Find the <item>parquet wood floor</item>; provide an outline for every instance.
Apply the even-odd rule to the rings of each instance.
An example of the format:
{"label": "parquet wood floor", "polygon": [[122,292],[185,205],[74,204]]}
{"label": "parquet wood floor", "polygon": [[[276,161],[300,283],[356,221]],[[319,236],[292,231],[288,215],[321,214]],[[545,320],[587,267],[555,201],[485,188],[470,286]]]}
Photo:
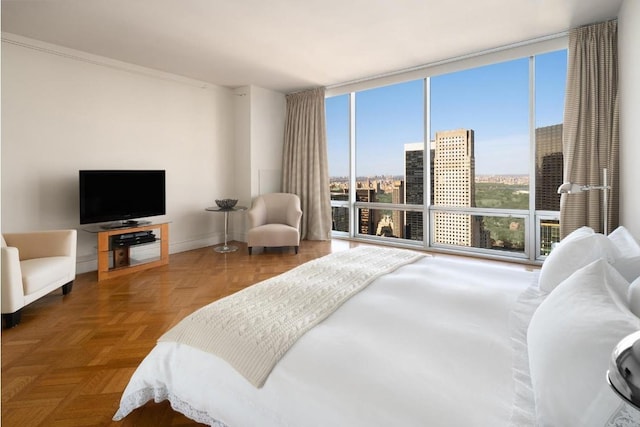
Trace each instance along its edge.
{"label": "parquet wood floor", "polygon": [[120,397],[134,370],[155,344],[158,337],[185,316],[208,303],[321,256],[359,244],[335,240],[326,242],[303,241],[297,256],[290,250],[254,251],[254,255],[249,257],[245,245],[238,243],[239,251],[227,254],[215,253],[211,247],[171,255],[169,265],[99,282],[95,272],[78,275],[71,293],[63,297],[60,290],[52,293],[26,307],[23,312],[21,324],[14,328],[2,331],[1,356],[1,423],[3,427],[137,426],[194,426],[198,424],[173,411],[167,403],[151,403],[135,411],[118,424],[110,420],[118,408]]}

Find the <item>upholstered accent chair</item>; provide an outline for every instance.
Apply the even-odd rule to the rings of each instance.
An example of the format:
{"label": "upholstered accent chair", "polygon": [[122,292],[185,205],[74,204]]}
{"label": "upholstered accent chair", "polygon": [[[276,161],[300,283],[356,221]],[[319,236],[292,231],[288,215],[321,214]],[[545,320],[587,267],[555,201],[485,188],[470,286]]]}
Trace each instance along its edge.
{"label": "upholstered accent chair", "polygon": [[247,239],[248,251],[251,256],[253,247],[284,247],[293,246],[296,254],[298,253],[300,238],[300,222],[302,215],[299,196],[289,193],[268,193],[255,198],[251,207],[247,214],[249,225]]}
{"label": "upholstered accent chair", "polygon": [[77,230],[55,230],[19,233],[2,234],[1,251],[2,270],[1,275],[1,306],[2,316],[6,328],[14,327],[20,322],[22,308],[49,293],[62,287],[62,295],[70,294],[76,273]]}

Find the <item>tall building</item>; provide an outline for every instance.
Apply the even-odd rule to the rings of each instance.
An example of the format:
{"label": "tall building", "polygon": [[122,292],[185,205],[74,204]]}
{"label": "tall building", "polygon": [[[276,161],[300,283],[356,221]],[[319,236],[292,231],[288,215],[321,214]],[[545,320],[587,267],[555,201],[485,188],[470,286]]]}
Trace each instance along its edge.
{"label": "tall building", "polygon": [[[359,209],[359,215],[357,219],[357,229],[360,234],[375,235],[378,223],[382,217],[382,211],[365,208]],[[332,206],[332,229],[338,231],[349,231],[349,209],[344,207],[340,207]],[[356,201],[361,202],[376,202],[376,188],[365,188],[360,184],[356,191]],[[345,201],[349,200],[348,188],[343,188],[341,192],[335,191],[331,193],[331,199],[336,200]]]}
{"label": "tall building", "polygon": [[[349,209],[344,207],[332,206],[332,230],[338,231],[349,232]],[[336,192],[331,192],[331,200],[347,201],[349,200],[348,189],[343,189],[342,193]]]}
{"label": "tall building", "polygon": [[[395,237],[402,238],[404,237],[405,221],[405,216],[403,211],[393,210],[392,213],[393,230],[393,234]],[[392,193],[392,204],[403,204],[405,199],[405,188],[404,181],[400,180],[394,182]]]}
{"label": "tall building", "polygon": [[558,187],[563,183],[563,153],[562,140],[563,124],[536,128],[535,132],[536,154],[536,181],[535,206],[536,210],[543,210],[560,211],[560,196],[557,192]]}
{"label": "tall building", "polygon": [[[363,208],[358,211],[360,212],[358,220],[358,230],[360,234],[375,235],[376,233],[376,225],[380,218],[375,218],[379,216],[378,211],[366,208]],[[375,188],[358,188],[356,191],[356,201],[361,202],[376,202],[375,196],[376,192]]]}
{"label": "tall building", "polygon": [[[474,147],[474,131],[465,129],[436,132],[433,170],[434,174],[434,205],[452,207],[475,207],[475,170]],[[468,214],[436,212],[434,219],[434,242],[442,244],[479,247],[481,244],[486,247],[488,239],[482,227],[481,221]]]}
{"label": "tall building", "polygon": [[[411,143],[404,145],[405,175],[405,204],[411,204],[424,205],[424,143]],[[412,240],[423,240],[424,225],[422,212],[405,212],[404,230],[401,237]]]}
{"label": "tall building", "polygon": [[540,226],[541,224],[540,235],[540,255],[548,255],[551,251],[553,243],[560,242],[560,228],[559,221],[555,220],[542,220]]}

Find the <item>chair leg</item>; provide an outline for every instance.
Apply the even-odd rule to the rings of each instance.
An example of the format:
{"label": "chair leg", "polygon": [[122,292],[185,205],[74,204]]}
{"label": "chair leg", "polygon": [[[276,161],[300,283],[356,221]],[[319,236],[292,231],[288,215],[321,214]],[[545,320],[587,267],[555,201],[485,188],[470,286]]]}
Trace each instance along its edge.
{"label": "chair leg", "polygon": [[62,286],[62,291],[64,296],[65,295],[69,294],[72,290],[73,284],[75,282],[71,281]]}
{"label": "chair leg", "polygon": [[295,246],[294,248],[295,252],[295,254],[298,254],[299,248],[299,246]]}
{"label": "chair leg", "polygon": [[248,247],[248,251],[249,255],[252,255],[252,247]]}
{"label": "chair leg", "polygon": [[2,317],[4,320],[4,325],[5,329],[13,328],[19,324],[21,320],[21,313],[22,309],[20,309],[13,313],[4,313],[3,312]]}

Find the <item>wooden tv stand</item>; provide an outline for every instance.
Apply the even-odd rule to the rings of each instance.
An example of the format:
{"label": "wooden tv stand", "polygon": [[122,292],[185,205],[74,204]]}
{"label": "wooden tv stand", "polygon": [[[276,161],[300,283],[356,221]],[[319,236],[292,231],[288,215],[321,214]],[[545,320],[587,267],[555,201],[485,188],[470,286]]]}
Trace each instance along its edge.
{"label": "wooden tv stand", "polygon": [[[168,223],[153,224],[113,229],[108,229],[97,231],[98,237],[98,281],[104,280],[168,264],[169,260],[168,246],[169,236],[169,232]],[[114,236],[145,231],[159,230],[160,236],[155,239],[160,242],[160,253],[159,257],[134,262],[130,258],[130,247],[147,244],[151,244],[154,242],[135,243],[128,245],[112,247],[110,239]],[[113,258],[113,266],[110,266],[110,254]]]}

